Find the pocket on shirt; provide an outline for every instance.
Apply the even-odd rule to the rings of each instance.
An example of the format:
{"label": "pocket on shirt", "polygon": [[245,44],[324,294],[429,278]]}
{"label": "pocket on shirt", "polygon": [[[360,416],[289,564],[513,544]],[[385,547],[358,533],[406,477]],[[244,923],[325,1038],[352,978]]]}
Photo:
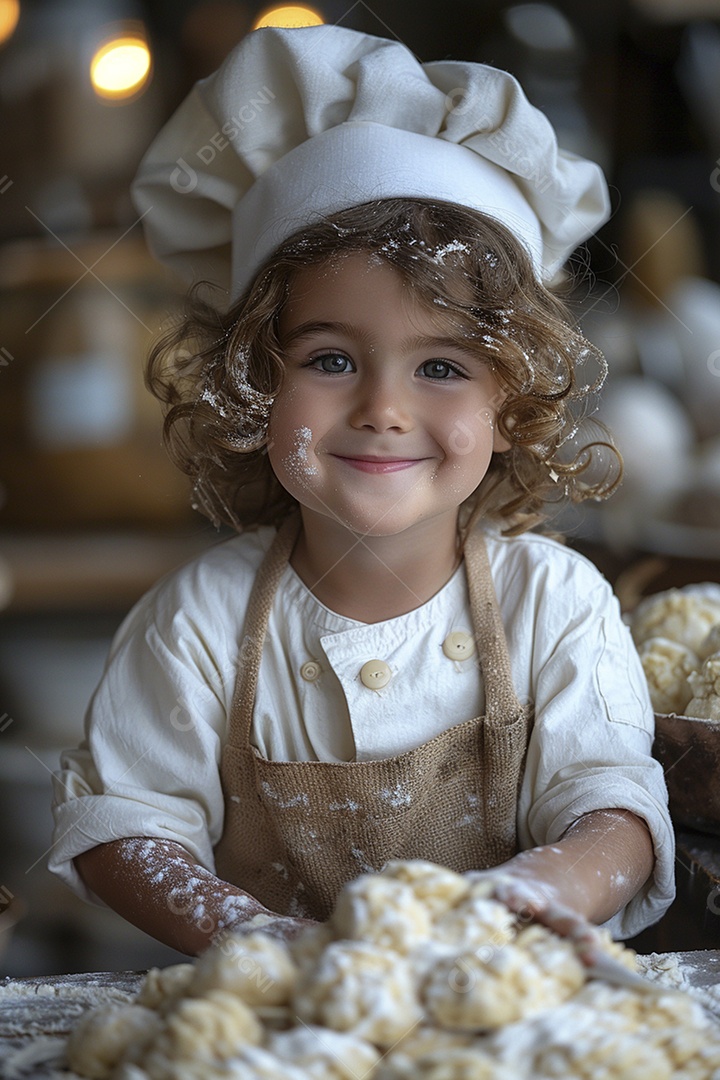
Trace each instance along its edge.
{"label": "pocket on shirt", "polygon": [[622,623],[609,627],[607,619],[601,618],[599,623],[602,645],[602,651],[596,669],[596,679],[599,692],[604,702],[608,719],[612,722],[627,725],[652,734],[654,727],[654,716],[644,673],[629,631]]}

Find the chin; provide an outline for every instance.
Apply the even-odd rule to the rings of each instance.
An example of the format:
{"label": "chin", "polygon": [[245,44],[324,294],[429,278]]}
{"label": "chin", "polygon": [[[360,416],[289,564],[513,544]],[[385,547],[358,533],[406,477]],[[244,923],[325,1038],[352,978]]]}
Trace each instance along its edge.
{"label": "chin", "polygon": [[379,518],[376,514],[354,510],[355,511],[339,512],[332,517],[355,535],[377,538],[399,536],[428,520],[425,516],[411,518],[406,515],[397,516],[390,512],[386,515]]}

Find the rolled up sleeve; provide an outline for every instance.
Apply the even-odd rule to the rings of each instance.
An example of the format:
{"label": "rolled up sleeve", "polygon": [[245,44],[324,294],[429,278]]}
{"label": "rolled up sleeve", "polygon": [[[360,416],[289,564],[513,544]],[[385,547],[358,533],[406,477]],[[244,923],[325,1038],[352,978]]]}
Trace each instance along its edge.
{"label": "rolled up sleeve", "polygon": [[668,810],[667,790],[660,764],[653,759],[654,717],[641,665],[611,588],[597,572],[569,552],[563,579],[559,581],[550,576],[536,596],[534,666],[531,678],[535,715],[519,805],[519,834],[522,847],[555,843],[579,817],[596,810],[619,808],[629,810],[645,821],[653,841],[655,864],[652,876],[636,896],[605,925],[617,939],[631,937],[660,918],[674,898],[674,834]]}
{"label": "rolled up sleeve", "polygon": [[103,678],[87,711],[85,740],[79,748],[63,753],[54,781],[53,810],[55,826],[48,867],[81,896],[96,901],[82,883],[72,861],[77,855],[102,843],[135,836],[159,837],[179,843],[206,869],[214,871],[213,849],[223,831],[224,807],[218,765],[233,675],[226,661],[222,671],[200,628],[187,626],[188,618],[170,597],[159,604],[150,596],[136,607],[117,634]]}

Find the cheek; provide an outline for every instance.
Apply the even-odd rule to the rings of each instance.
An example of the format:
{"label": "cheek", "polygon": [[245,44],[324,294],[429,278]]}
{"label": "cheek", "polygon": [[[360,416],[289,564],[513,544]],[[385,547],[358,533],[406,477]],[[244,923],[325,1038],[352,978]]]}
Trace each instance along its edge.
{"label": "cheek", "polygon": [[304,423],[292,407],[291,403],[286,399],[274,406],[270,416],[268,448],[268,456],[275,475],[279,481],[289,492],[297,497],[302,490],[312,485],[314,479],[318,474],[314,453],[315,436],[311,424],[311,417]]}

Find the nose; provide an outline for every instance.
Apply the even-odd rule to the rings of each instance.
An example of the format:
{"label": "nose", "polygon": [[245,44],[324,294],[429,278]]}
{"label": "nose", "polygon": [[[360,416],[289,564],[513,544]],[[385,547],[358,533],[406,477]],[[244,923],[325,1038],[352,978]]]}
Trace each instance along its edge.
{"label": "nose", "polygon": [[413,424],[407,399],[407,388],[402,387],[399,382],[387,373],[377,375],[366,375],[358,384],[350,416],[351,426],[358,429],[368,429],[380,432],[395,430],[403,432],[411,429]]}

